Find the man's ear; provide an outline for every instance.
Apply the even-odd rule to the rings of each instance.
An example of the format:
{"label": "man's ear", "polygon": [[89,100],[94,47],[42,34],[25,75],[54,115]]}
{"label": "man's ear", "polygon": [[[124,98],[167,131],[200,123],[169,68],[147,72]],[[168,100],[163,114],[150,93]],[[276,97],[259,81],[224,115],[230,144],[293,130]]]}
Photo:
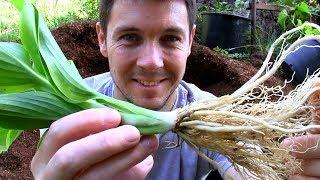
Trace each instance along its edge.
{"label": "man's ear", "polygon": [[193,27],[190,34],[190,38],[188,39],[190,39],[189,44],[189,50],[188,54],[190,55],[191,53],[191,49],[193,41],[196,31],[196,25],[193,25]]}
{"label": "man's ear", "polygon": [[106,37],[105,32],[104,32],[102,27],[99,21],[98,23],[97,21],[96,26],[96,31],[98,39],[99,47],[100,47],[100,51],[103,56],[107,58],[108,56],[107,50]]}

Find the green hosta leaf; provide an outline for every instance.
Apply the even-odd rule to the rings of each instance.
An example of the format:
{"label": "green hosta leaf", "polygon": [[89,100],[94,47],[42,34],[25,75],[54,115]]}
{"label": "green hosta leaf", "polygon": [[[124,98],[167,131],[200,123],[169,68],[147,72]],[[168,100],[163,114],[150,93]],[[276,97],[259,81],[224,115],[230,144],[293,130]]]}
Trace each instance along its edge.
{"label": "green hosta leaf", "polygon": [[84,109],[78,105],[67,102],[59,97],[45,92],[29,91],[31,92],[4,94],[0,95],[0,127],[11,129],[32,129],[48,127],[53,121],[70,114]]}
{"label": "green hosta leaf", "polygon": [[278,16],[278,20],[277,20],[279,25],[280,25],[281,28],[286,29],[286,22],[289,16],[287,10],[285,9],[281,11]]}
{"label": "green hosta leaf", "polygon": [[63,54],[59,55],[59,54],[55,48],[60,48],[55,43],[54,39],[50,40],[50,37],[43,37],[48,35],[51,36],[49,30],[48,33],[44,32],[45,33],[40,33],[40,40],[42,45],[40,47],[42,55],[46,61],[46,63],[49,68],[50,75],[53,80],[56,87],[72,102],[76,102],[76,103],[84,101],[95,97],[95,94],[92,89],[87,86],[85,82],[80,75],[78,71],[74,69],[74,65],[70,64]]}
{"label": "green hosta leaf", "polygon": [[50,85],[48,81],[35,72],[32,68],[29,56],[26,52],[22,45],[16,43],[8,42],[0,42],[0,93],[23,92],[32,89],[40,88],[38,89],[45,88],[50,89]]}
{"label": "green hosta leaf", "polygon": [[75,72],[73,73],[78,73],[79,72],[77,68],[72,60],[68,60],[68,61],[70,65],[70,70],[73,71]]}
{"label": "green hosta leaf", "polygon": [[[78,71],[74,71],[74,69],[67,60],[60,48],[56,42],[42,17],[34,7],[28,3],[26,3],[22,9],[21,14],[22,24],[21,28],[22,32],[22,37],[26,39],[24,40],[33,39],[29,42],[23,40],[23,45],[27,47],[29,53],[39,54],[39,50],[42,58],[34,57],[35,64],[44,65],[44,71],[47,70],[50,77],[51,78],[47,80],[52,80],[52,84],[63,94],[68,101],[78,103],[89,99],[94,98],[96,93],[88,87],[80,75]],[[35,68],[40,71],[36,66]]]}
{"label": "green hosta leaf", "polygon": [[22,132],[21,130],[17,130],[5,129],[0,127],[0,153],[7,151],[9,148],[9,147],[13,142]]}
{"label": "green hosta leaf", "polygon": [[[35,8],[28,1],[20,0],[13,0],[21,15],[21,28],[24,48],[27,52],[23,52],[21,47],[17,48],[22,52],[10,57],[15,60],[20,59],[24,64],[22,68],[27,67],[28,71],[32,72],[32,68],[39,76],[44,78],[51,89],[37,89],[37,86],[32,86],[38,91],[33,91],[17,93],[0,94],[0,127],[11,129],[31,129],[48,127],[53,121],[72,113],[85,109],[109,106],[118,110],[122,117],[122,124],[135,124],[142,134],[151,134],[164,132],[173,128],[177,117],[175,112],[167,113],[153,111],[136,106],[127,102],[114,99],[101,94],[88,87],[73,64],[68,61],[62,52],[45,23],[42,17]],[[27,60],[28,54],[32,58],[31,62]],[[135,123],[135,119],[140,122]],[[31,79],[29,82],[34,83]],[[4,70],[4,66],[0,66]]]}
{"label": "green hosta leaf", "polygon": [[38,48],[39,43],[38,38],[39,34],[38,23],[38,11],[34,10],[33,6],[29,3],[25,3],[21,11],[20,16],[20,35],[22,43],[32,59],[34,70],[47,78],[49,78],[48,73],[48,71],[44,65],[43,62],[41,55]]}

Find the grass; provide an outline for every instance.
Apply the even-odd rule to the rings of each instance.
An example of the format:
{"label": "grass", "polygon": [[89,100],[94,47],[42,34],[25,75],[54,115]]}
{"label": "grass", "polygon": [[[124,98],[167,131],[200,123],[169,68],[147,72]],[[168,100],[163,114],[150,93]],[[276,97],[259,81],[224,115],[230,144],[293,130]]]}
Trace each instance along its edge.
{"label": "grass", "polygon": [[[89,19],[96,19],[98,14],[97,6],[98,2],[97,0],[31,0],[44,17],[46,21],[51,29],[62,25],[70,22]],[[9,0],[0,0],[0,5],[1,9],[0,14],[0,41],[15,41],[19,39],[19,26],[18,28],[19,21],[19,17],[18,13],[10,2]]]}

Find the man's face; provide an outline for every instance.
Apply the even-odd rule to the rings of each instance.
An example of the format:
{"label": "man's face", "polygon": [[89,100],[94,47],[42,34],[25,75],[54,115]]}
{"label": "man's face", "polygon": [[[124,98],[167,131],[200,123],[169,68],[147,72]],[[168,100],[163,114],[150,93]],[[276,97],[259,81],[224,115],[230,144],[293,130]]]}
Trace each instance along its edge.
{"label": "man's face", "polygon": [[195,29],[190,34],[187,8],[184,0],[116,0],[110,14],[106,36],[102,31],[98,23],[97,28],[101,53],[109,59],[109,65],[111,74],[116,85],[115,96],[120,99],[127,100],[135,104],[146,108],[158,110],[168,106],[168,102],[174,102],[176,95],[176,89],[184,74],[187,58],[190,53],[191,45]]}

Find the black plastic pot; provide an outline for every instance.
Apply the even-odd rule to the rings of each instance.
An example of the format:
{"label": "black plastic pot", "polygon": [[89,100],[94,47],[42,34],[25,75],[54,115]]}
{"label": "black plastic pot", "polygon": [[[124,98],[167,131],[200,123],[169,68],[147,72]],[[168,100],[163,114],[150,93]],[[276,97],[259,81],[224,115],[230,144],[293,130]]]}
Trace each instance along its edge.
{"label": "black plastic pot", "polygon": [[316,24],[320,25],[320,15],[316,14],[312,14],[311,17],[311,22],[315,23]]}
{"label": "black plastic pot", "polygon": [[[250,40],[249,35],[250,37],[250,19],[240,16],[233,15],[229,14],[217,13],[203,13],[202,16],[203,17],[202,32],[201,36],[202,40],[208,47],[212,48],[219,47],[224,49],[228,49],[242,46],[246,45],[248,40]],[[234,52],[241,52],[241,48],[233,51]]]}
{"label": "black plastic pot", "polygon": [[[309,75],[313,74],[319,67],[320,69],[320,48],[308,47],[302,46],[297,50],[287,56],[285,60],[284,68],[287,72],[286,73],[291,76],[295,71],[295,74],[294,79],[297,83],[301,83],[306,78],[307,70],[308,68],[309,70]],[[314,46],[320,46],[320,42],[319,42],[315,40],[311,40],[307,42],[303,45]]]}

